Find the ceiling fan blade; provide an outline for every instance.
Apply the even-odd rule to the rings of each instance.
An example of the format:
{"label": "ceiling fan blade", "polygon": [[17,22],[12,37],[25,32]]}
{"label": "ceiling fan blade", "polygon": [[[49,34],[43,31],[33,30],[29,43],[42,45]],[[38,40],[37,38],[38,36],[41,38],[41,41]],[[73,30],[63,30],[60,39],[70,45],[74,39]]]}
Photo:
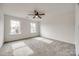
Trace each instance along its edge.
{"label": "ceiling fan blade", "polygon": [[38,14],[41,15],[46,15],[44,13],[42,14]]}
{"label": "ceiling fan blade", "polygon": [[35,18],[37,16],[32,17]]}
{"label": "ceiling fan blade", "polygon": [[38,15],[38,16],[40,19],[42,18]]}

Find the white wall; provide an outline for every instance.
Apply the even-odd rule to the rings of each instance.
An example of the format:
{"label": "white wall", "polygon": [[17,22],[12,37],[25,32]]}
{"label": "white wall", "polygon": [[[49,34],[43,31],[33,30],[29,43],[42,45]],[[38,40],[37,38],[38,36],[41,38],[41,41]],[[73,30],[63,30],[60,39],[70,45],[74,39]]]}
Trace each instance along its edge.
{"label": "white wall", "polygon": [[79,55],[79,5],[77,4],[76,3],[75,13],[76,11],[75,16],[76,16],[75,19],[75,37],[76,49],[76,55]]}
{"label": "white wall", "polygon": [[75,43],[74,37],[75,25],[75,21],[74,23],[75,19],[75,4],[51,4],[45,7],[47,7],[47,12],[41,23],[41,36],[48,38],[56,39],[57,40],[66,42],[71,43],[75,44],[73,43]]}
{"label": "white wall", "polygon": [[0,3],[0,49],[2,47],[4,40],[4,19],[2,11],[2,7]]}
{"label": "white wall", "polygon": [[44,36],[45,37],[54,39],[67,42],[75,44],[73,43],[75,42],[74,39],[74,29],[75,25],[74,22],[75,21],[74,18],[75,13],[74,15],[75,11],[74,13],[75,5],[74,4],[62,3],[64,4],[59,3],[55,4],[57,3],[51,3],[41,4],[43,3],[39,4],[41,3],[35,4],[31,3],[33,4],[20,4],[14,3],[16,4],[3,4],[3,9],[5,14],[16,16],[22,17],[26,19],[27,15],[27,14],[32,13],[33,13],[33,10],[36,9],[40,11],[45,13],[45,16],[42,16],[41,29],[41,36]]}
{"label": "white wall", "polygon": [[[21,18],[13,16],[6,15],[4,16],[5,24],[5,42],[10,41],[21,39],[30,37],[39,36],[39,24],[37,24],[37,33],[30,33],[30,24],[32,21],[26,18],[26,19]],[[11,35],[10,32],[10,20],[19,20],[21,24],[21,34],[15,35]],[[37,21],[36,23],[38,23]]]}

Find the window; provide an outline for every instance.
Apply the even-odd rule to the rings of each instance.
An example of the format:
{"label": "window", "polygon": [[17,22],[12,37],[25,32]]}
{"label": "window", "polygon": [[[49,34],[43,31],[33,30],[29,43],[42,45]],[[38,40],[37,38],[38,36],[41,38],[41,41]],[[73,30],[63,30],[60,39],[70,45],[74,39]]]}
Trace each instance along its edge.
{"label": "window", "polygon": [[31,24],[30,22],[31,29],[31,33],[36,33],[36,23],[32,22]]}
{"label": "window", "polygon": [[20,21],[11,20],[10,23],[10,27],[11,25],[10,29],[11,27],[10,34],[21,34],[20,27]]}

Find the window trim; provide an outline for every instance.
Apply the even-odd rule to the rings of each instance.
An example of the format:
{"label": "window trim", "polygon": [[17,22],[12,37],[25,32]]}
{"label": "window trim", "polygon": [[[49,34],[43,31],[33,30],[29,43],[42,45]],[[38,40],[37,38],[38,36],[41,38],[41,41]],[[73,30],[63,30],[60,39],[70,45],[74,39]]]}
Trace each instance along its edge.
{"label": "window trim", "polygon": [[[30,25],[30,33],[37,33],[37,24],[35,22],[31,22]],[[33,26],[34,24],[34,28]],[[33,30],[33,31],[32,32],[32,30]]]}
{"label": "window trim", "polygon": [[[18,20],[10,20],[10,35],[16,35],[21,34],[21,24],[20,26],[21,22]],[[19,23],[18,28],[19,26],[18,30],[19,28],[18,33],[16,32],[17,33],[12,33],[11,29],[12,31],[12,21],[17,23],[18,21]],[[15,31],[16,31],[16,30],[15,29]]]}

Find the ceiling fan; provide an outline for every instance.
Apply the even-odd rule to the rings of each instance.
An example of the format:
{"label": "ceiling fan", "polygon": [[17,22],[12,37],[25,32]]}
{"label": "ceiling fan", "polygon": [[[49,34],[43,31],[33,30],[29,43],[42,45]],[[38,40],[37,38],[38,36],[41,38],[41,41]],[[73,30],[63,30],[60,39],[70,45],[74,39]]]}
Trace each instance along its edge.
{"label": "ceiling fan", "polygon": [[34,10],[34,14],[30,14],[28,15],[33,15],[33,18],[39,17],[41,19],[42,18],[41,15],[45,15],[45,13],[40,13],[36,10]]}

